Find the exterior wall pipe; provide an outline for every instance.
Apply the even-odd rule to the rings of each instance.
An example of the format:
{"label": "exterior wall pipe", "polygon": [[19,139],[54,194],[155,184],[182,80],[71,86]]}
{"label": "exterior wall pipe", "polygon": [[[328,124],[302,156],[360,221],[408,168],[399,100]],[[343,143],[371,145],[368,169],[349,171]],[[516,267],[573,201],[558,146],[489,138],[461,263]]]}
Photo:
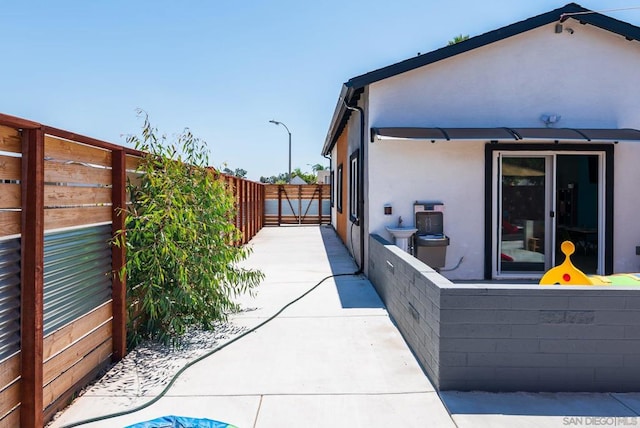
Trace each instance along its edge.
{"label": "exterior wall pipe", "polygon": [[329,171],[332,172],[333,170],[332,171],[333,164],[331,155],[322,154],[323,157],[329,161]]}
{"label": "exterior wall pipe", "polygon": [[356,274],[364,273],[364,267],[365,257],[364,250],[365,246],[364,225],[365,218],[364,207],[364,166],[363,162],[365,145],[365,125],[364,121],[365,117],[363,109],[356,105],[351,107],[343,98],[343,102],[346,108],[353,111],[358,111],[360,115],[360,137],[358,157],[358,215],[357,220],[360,227],[360,261],[359,268]]}
{"label": "exterior wall pipe", "polygon": [[[330,154],[322,154],[323,157],[329,161],[330,182],[329,193],[329,204],[330,202],[329,211],[329,224],[335,229],[332,219],[332,213],[334,201],[333,196],[335,179],[334,178],[333,164],[333,160]],[[320,214],[319,219],[320,224],[322,224],[322,217]],[[320,201],[319,209],[321,209],[321,205],[322,201]]]}

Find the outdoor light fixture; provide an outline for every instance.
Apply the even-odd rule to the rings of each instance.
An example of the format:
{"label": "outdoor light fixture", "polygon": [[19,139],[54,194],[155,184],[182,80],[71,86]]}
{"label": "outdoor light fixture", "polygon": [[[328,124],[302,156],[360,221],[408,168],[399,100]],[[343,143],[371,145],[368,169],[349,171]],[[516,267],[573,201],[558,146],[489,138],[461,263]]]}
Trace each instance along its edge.
{"label": "outdoor light fixture", "polygon": [[550,127],[561,119],[561,116],[557,114],[545,114],[540,117],[541,121],[545,123],[546,127]]}
{"label": "outdoor light fixture", "polygon": [[288,172],[287,179],[287,184],[289,184],[291,180],[291,133],[288,128],[285,124],[279,121],[273,120],[269,120],[269,122],[274,124],[277,125],[282,125],[286,130],[288,134],[289,152]]}

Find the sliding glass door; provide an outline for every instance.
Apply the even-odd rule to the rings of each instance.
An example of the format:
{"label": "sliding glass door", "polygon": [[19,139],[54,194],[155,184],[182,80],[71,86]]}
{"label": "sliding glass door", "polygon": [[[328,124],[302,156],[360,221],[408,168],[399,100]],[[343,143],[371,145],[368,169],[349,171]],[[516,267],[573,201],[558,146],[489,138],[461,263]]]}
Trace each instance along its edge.
{"label": "sliding glass door", "polygon": [[500,218],[499,223],[498,274],[511,273],[538,275],[546,270],[550,260],[548,246],[550,241],[549,230],[549,202],[551,170],[551,158],[547,156],[526,156],[502,155],[499,159],[500,178],[499,183],[499,208]]}
{"label": "sliding glass door", "polygon": [[603,199],[601,190],[603,186],[603,154],[577,153],[529,152],[506,151],[496,153],[494,159],[496,184],[494,196],[495,216],[493,277],[539,278],[544,272],[563,261],[564,257],[559,250],[562,241],[571,240],[577,249],[573,259],[575,264],[587,273],[602,273],[604,256],[602,251],[603,233]]}

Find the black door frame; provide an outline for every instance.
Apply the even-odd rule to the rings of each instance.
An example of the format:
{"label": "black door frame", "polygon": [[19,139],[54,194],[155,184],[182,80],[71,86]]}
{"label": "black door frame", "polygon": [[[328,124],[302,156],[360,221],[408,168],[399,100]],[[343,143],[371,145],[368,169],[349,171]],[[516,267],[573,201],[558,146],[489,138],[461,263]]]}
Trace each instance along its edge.
{"label": "black door frame", "polygon": [[485,249],[484,277],[488,280],[492,280],[492,267],[493,215],[494,211],[493,202],[493,156],[495,151],[511,151],[515,152],[526,151],[581,152],[605,152],[605,178],[604,195],[605,199],[604,250],[604,274],[609,275],[613,273],[613,231],[614,219],[613,215],[614,199],[613,191],[614,187],[614,144],[563,144],[559,143],[541,144],[518,144],[486,143],[485,148]]}

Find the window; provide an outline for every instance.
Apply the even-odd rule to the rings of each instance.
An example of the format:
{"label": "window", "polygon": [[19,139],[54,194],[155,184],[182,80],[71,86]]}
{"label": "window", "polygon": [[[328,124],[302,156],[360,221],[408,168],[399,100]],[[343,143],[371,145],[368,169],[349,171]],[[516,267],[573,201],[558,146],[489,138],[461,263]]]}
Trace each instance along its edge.
{"label": "window", "polygon": [[342,213],[343,195],[343,166],[341,163],[338,167],[337,172],[336,195],[336,207],[338,212]]}
{"label": "window", "polygon": [[360,216],[358,203],[359,199],[359,150],[357,150],[351,154],[350,159],[349,188],[349,204],[350,220],[357,224]]}
{"label": "window", "polygon": [[334,208],[335,196],[334,198],[335,190],[334,185],[335,181],[334,179],[335,171],[331,170],[329,178],[330,190],[330,206]]}

